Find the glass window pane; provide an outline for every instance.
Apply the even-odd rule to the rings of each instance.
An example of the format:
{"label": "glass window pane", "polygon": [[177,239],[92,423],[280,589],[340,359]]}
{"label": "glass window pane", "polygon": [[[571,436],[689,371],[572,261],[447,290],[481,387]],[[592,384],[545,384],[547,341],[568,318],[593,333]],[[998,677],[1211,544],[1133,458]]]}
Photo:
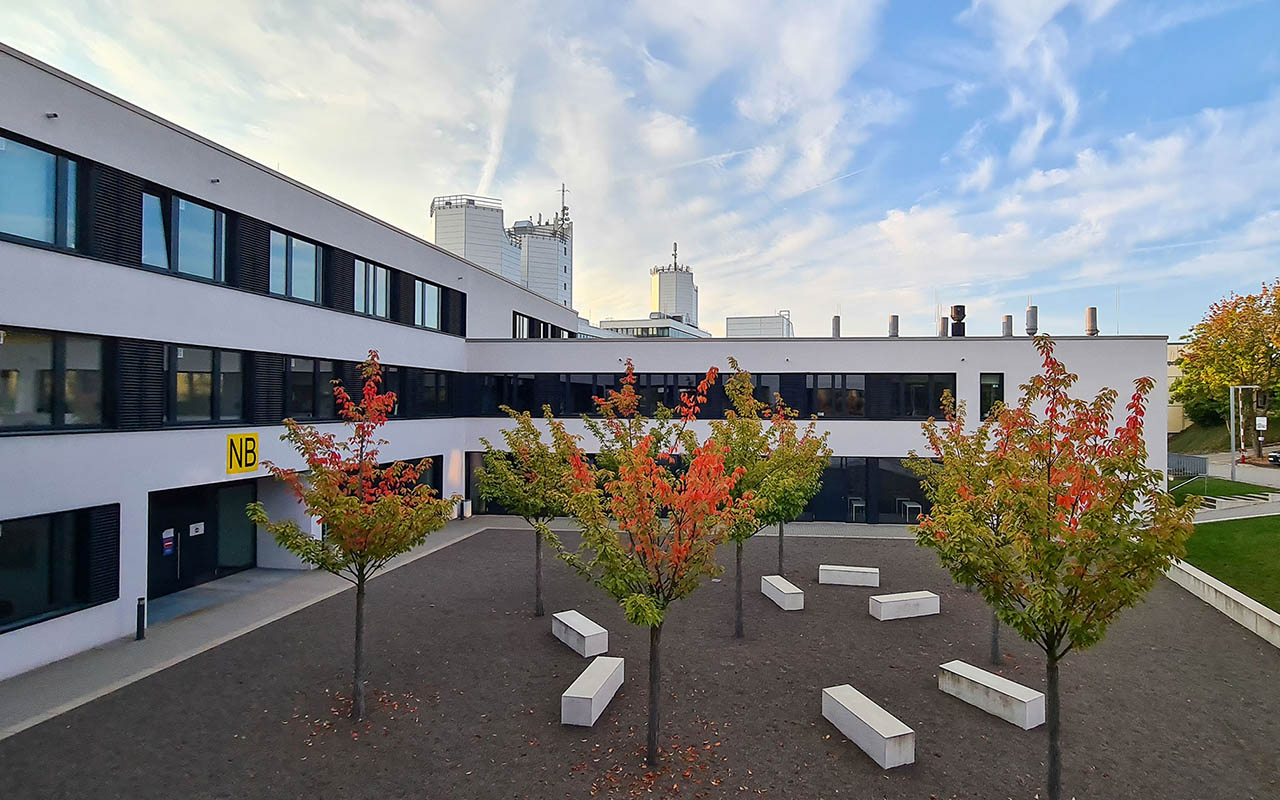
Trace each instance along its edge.
{"label": "glass window pane", "polygon": [[386,268],[380,267],[375,267],[375,281],[374,294],[375,302],[373,313],[381,317],[388,317],[389,272]]}
{"label": "glass window pane", "polygon": [[317,416],[323,418],[331,418],[336,417],[336,408],[332,382],[336,377],[332,361],[323,360],[318,362],[318,375],[317,382],[319,406]]}
{"label": "glass window pane", "polygon": [[288,237],[278,231],[272,231],[270,241],[270,285],[269,289],[272,294],[286,294],[287,255]]}
{"label": "glass window pane", "polygon": [[187,200],[179,199],[177,203],[178,211],[178,272],[211,279],[215,278],[215,214],[213,210]]}
{"label": "glass window pane", "polygon": [[0,137],[0,232],[50,243],[54,241],[56,183],[56,157],[31,147]]}
{"label": "glass window pane", "polygon": [[0,427],[23,427],[48,426],[52,424],[52,391],[53,343],[52,336],[41,333],[9,330],[4,333],[3,342],[0,346]]}
{"label": "glass window pane", "polygon": [[438,330],[440,326],[440,288],[432,284],[425,282],[419,282],[419,288],[418,307],[420,320],[418,324],[424,327]]}
{"label": "glass window pane", "polygon": [[179,422],[207,421],[212,419],[212,351],[207,349],[184,347],[176,347],[176,358],[175,420]]}
{"label": "glass window pane", "polygon": [[143,193],[143,240],[142,259],[144,264],[167,269],[169,265],[168,238],[164,220],[163,200],[159,196]]}
{"label": "glass window pane", "polygon": [[103,395],[102,342],[96,338],[68,336],[66,340],[65,397],[65,410],[64,425],[100,425],[102,421]]}
{"label": "glass window pane", "polygon": [[51,546],[52,534],[52,516],[44,516],[5,521],[0,528],[0,585],[5,586],[4,599],[9,602],[0,605],[0,627],[51,611],[50,601],[54,553]]}
{"label": "glass window pane", "polygon": [[860,374],[856,375],[845,375],[845,416],[860,417],[865,416],[865,376]]}
{"label": "glass window pane", "polygon": [[291,243],[292,254],[291,269],[291,277],[292,283],[290,293],[292,297],[315,302],[317,298],[317,247],[312,243],[297,239],[293,239]]}
{"label": "glass window pane", "polygon": [[241,353],[223,350],[220,354],[219,383],[220,405],[219,420],[239,420],[243,418],[243,404],[244,386]]}
{"label": "glass window pane", "polygon": [[290,362],[287,407],[287,415],[291,417],[313,417],[315,410],[315,384],[314,361],[310,359],[296,358],[291,358]]}
{"label": "glass window pane", "polygon": [[65,222],[65,245],[73,249],[77,244],[77,229],[78,168],[76,160],[67,160],[66,194],[61,198]]}
{"label": "glass window pane", "polygon": [[930,410],[928,383],[928,375],[904,375],[904,398],[903,415],[908,417],[921,416],[929,416]]}
{"label": "glass window pane", "polygon": [[367,264],[360,260],[356,260],[354,271],[354,311],[364,313],[367,311],[366,301],[367,272]]}

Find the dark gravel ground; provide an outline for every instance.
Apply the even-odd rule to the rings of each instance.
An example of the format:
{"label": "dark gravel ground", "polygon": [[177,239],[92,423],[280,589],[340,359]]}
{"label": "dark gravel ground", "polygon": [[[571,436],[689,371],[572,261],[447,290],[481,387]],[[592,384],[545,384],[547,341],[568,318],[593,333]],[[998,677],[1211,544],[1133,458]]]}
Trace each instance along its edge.
{"label": "dark gravel ground", "polygon": [[[1046,730],[1023,731],[938,692],[936,666],[955,657],[986,667],[989,616],[978,597],[952,585],[930,555],[909,542],[791,538],[788,548],[790,578],[806,591],[806,610],[783,613],[758,592],[760,574],[774,563],[774,539],[747,544],[747,639],[732,639],[732,575],[704,587],[673,611],[664,630],[664,766],[654,775],[643,768],[648,633],[628,626],[616,606],[558,562],[549,563],[546,587],[548,612],[576,607],[610,630],[610,654],[626,657],[625,685],[592,730],[559,725],[559,695],[587,663],[550,635],[550,618],[532,619],[530,532],[486,532],[379,578],[370,589],[370,717],[357,728],[337,714],[348,690],[353,594],[346,592],[0,742],[0,798],[576,798],[593,796],[851,798],[1043,798]],[[1123,615],[1097,649],[1069,657],[1064,666],[1064,795],[1082,798],[1280,798],[1280,653],[1168,581],[1160,583],[1145,604]],[[917,764],[884,772],[820,717],[820,688],[848,681],[917,731]],[[866,613],[869,594],[923,588],[942,595],[941,616],[880,623]],[[818,563],[877,565],[883,570],[881,590],[816,585]],[[1006,676],[1043,689],[1043,662],[1038,652],[1005,631]]]}

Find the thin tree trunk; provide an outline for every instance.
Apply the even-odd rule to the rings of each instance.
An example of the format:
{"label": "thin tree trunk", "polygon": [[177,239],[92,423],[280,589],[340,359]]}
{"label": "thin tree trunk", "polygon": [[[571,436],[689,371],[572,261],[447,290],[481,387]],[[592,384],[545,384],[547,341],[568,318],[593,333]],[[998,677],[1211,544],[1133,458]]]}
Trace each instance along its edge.
{"label": "thin tree trunk", "polygon": [[780,576],[784,576],[784,524],[780,522],[779,524],[778,547],[778,569],[777,574]]}
{"label": "thin tree trunk", "polygon": [[542,590],[542,539],[539,531],[535,528],[534,532],[535,540],[535,617],[540,617],[544,616],[544,608]]}
{"label": "thin tree trunk", "polygon": [[1047,704],[1046,708],[1048,729],[1048,800],[1060,800],[1061,792],[1061,762],[1059,668],[1058,661],[1051,656],[1046,665],[1047,679]]}
{"label": "thin tree trunk", "polygon": [[998,666],[1002,663],[1002,658],[1000,650],[1000,619],[993,608],[992,615],[991,642],[991,647],[990,656],[992,664]]}
{"label": "thin tree trunk", "polygon": [[657,766],[658,762],[658,743],[660,672],[660,663],[659,650],[661,631],[661,624],[650,628],[649,685],[649,704],[646,765]]}
{"label": "thin tree trunk", "polygon": [[362,720],[365,713],[364,690],[364,609],[366,588],[364,575],[360,574],[357,578],[356,587],[356,608],[354,660],[353,703],[351,717],[355,720]]}
{"label": "thin tree trunk", "polygon": [[744,634],[743,611],[743,572],[742,567],[743,543],[740,539],[736,544],[736,581],[735,616],[735,638],[743,638]]}

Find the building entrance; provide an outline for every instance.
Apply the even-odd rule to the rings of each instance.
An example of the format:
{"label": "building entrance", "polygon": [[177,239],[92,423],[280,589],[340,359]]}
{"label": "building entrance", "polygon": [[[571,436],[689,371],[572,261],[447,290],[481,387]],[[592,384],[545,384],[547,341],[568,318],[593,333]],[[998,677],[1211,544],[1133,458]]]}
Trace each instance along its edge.
{"label": "building entrance", "polygon": [[256,499],[255,482],[206,485],[149,493],[148,598],[156,598],[254,566],[256,562],[256,528],[245,515],[245,506]]}

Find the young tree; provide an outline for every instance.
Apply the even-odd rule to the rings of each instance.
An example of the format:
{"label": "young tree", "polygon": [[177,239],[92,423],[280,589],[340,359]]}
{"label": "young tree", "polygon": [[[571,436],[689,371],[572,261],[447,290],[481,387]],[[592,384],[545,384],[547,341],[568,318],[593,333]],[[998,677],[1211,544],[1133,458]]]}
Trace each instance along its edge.
{"label": "young tree", "polygon": [[729,358],[734,373],[724,384],[731,406],[724,419],[710,422],[711,440],[724,449],[727,468],[742,471],[731,492],[735,499],[751,498],[752,515],[743,518],[728,534],[735,546],[735,638],[744,637],[742,556],[745,541],[766,527],[777,524],[779,528],[778,574],[783,574],[782,526],[801,512],[820,486],[820,479],[832,453],[826,443],[827,433],[817,435],[813,421],[801,431],[796,424],[794,411],[787,408],[779,396],[771,404],[757,398],[751,374],[740,369],[738,361]]}
{"label": "young tree", "polygon": [[316,540],[293,520],[271,521],[262,504],[255,501],[246,508],[250,519],[270,532],[276,542],[298,556],[303,562],[341,577],[355,585],[356,596],[352,719],[361,719],[364,714],[364,612],[367,582],[393,558],[422,544],[430,533],[444,526],[458,498],[442,499],[419,479],[430,466],[429,458],[412,465],[397,461],[385,467],[379,464],[379,447],[388,442],[375,437],[397,402],[394,393],[378,393],[382,378],[377,352],[371,350],[361,369],[364,385],[358,404],[335,380],[334,395],[340,416],[350,430],[345,439],[289,419],[284,420],[286,430],[281,439],[290,443],[305,461],[306,471],[297,471],[265,461],[263,465],[295,494],[308,513],[323,525],[322,537]]}
{"label": "young tree", "polygon": [[1136,604],[1184,551],[1197,501],[1192,497],[1180,506],[1164,491],[1163,473],[1148,466],[1142,427],[1152,378],[1138,378],[1121,426],[1110,429],[1117,391],[1105,388],[1090,402],[1068,394],[1076,379],[1053,354],[1053,342],[1043,335],[1034,342],[1043,359],[1043,370],[1022,387],[1022,398],[967,431],[963,411],[952,408],[944,425],[923,424],[932,459],[912,455],[911,466],[920,477],[933,508],[917,527],[917,542],[936,551],[944,567],[961,583],[976,586],[999,619],[1046,653],[1049,797],[1056,800],[1061,794],[1059,664],[1068,653],[1097,644],[1118,612]]}
{"label": "young tree", "polygon": [[[481,496],[487,500],[499,503],[509,511],[525,519],[534,528],[535,550],[535,617],[544,616],[542,589],[542,531],[554,517],[568,515],[568,489],[570,478],[570,466],[543,439],[530,414],[517,412],[504,405],[503,409],[515,423],[515,427],[501,430],[506,450],[498,450],[485,438],[480,439],[484,447],[483,466],[477,473]],[[550,423],[553,418],[550,408],[544,405],[543,416]]]}
{"label": "young tree", "polygon": [[[1200,323],[1195,326],[1179,360],[1182,376],[1173,383],[1172,395],[1200,419],[1210,415],[1225,419],[1229,417],[1229,386],[1234,385],[1258,385],[1268,393],[1280,388],[1280,280],[1263,284],[1260,293],[1245,295],[1233,294],[1211,305]],[[1251,424],[1252,416],[1237,409],[1241,416],[1241,428],[1253,442],[1258,456],[1262,455],[1262,442]],[[1232,431],[1232,437],[1240,437],[1241,430]]]}
{"label": "young tree", "polygon": [[[651,420],[638,414],[632,363],[628,360],[621,391],[610,390],[607,398],[596,398],[603,417],[601,451],[611,453],[611,467],[595,466],[558,421],[550,426],[556,451],[572,466],[570,510],[583,535],[578,549],[568,551],[545,525],[543,533],[569,565],[619,602],[628,621],[650,631],[647,764],[657,765],[661,635],[668,607],[693,592],[704,577],[720,573],[714,554],[731,529],[751,513],[750,498],[734,499],[731,492],[742,471],[727,469],[724,449],[713,441],[697,442],[685,424],[694,419],[716,374],[714,367],[698,387],[696,395],[685,395],[680,402],[680,424]],[[656,444],[661,441],[672,443],[664,448]]]}

